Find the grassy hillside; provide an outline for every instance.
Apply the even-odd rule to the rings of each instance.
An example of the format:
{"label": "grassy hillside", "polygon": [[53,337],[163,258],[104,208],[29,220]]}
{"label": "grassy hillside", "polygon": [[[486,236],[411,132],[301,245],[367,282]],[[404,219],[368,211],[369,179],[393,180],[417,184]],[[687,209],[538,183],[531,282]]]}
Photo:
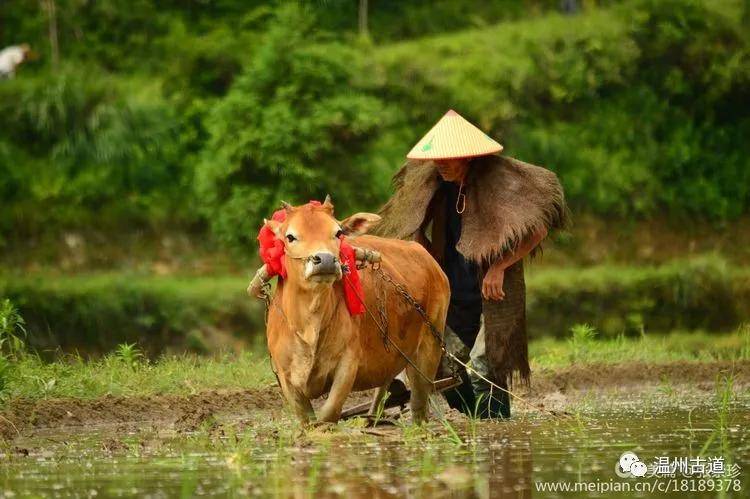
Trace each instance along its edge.
{"label": "grassy hillside", "polygon": [[746,141],[750,93],[750,56],[738,2],[652,2],[644,1],[573,17],[550,13],[542,18],[500,24],[489,28],[407,42],[379,49],[376,53],[384,68],[382,76],[392,96],[404,104],[412,134],[402,140],[411,144],[437,118],[450,106],[468,115],[492,135],[501,138],[508,154],[553,168],[561,178],[569,201],[576,211],[628,218],[670,213],[674,217],[724,219],[746,213],[750,198]]}
{"label": "grassy hillside", "polygon": [[[189,229],[199,236],[210,229],[220,243],[250,251],[255,245],[249,233],[283,199],[302,201],[332,192],[341,212],[376,208],[390,194],[388,180],[413,142],[448,108],[455,108],[500,140],[511,155],[549,167],[559,174],[574,212],[627,220],[663,217],[683,222],[700,219],[715,224],[746,215],[750,201],[750,144],[750,58],[743,2],[710,0],[606,2],[607,8],[587,8],[573,15],[556,14],[551,3],[527,2],[525,11],[497,17],[504,2],[493,3],[470,18],[452,19],[446,2],[431,11],[433,28],[394,27],[394,35],[357,40],[347,22],[336,21],[326,7],[280,7],[228,1],[190,7],[139,0],[137,8],[127,2],[89,3],[58,1],[60,63],[52,66],[44,12],[29,4],[2,11],[4,43],[26,40],[39,51],[39,58],[20,69],[16,79],[0,81],[0,189],[5,205],[0,217],[0,246],[82,229],[113,233]],[[415,3],[383,4],[371,19],[423,17]]]}

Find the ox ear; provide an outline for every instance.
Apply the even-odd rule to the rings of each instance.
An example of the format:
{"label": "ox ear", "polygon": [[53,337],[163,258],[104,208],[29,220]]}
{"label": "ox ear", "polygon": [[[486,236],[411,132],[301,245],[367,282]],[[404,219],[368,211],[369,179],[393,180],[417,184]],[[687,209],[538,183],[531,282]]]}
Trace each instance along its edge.
{"label": "ox ear", "polygon": [[365,233],[374,225],[381,220],[381,217],[375,214],[369,213],[357,213],[341,221],[341,225],[344,231],[347,235],[354,236],[360,235]]}
{"label": "ox ear", "polygon": [[272,232],[278,237],[276,238],[283,239],[283,235],[281,234],[281,230],[282,222],[275,220],[268,220],[264,219],[264,225],[270,228]]}

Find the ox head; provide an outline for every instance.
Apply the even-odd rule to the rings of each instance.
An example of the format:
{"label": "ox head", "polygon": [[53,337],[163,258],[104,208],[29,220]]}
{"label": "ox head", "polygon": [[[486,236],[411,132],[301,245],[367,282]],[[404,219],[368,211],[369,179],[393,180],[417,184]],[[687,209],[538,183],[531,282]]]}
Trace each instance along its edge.
{"label": "ox head", "polygon": [[305,287],[314,287],[320,285],[331,284],[342,277],[342,268],[339,256],[342,235],[356,236],[364,233],[374,224],[380,220],[380,216],[369,213],[358,213],[339,222],[334,216],[334,207],[328,195],[321,205],[308,204],[294,207],[286,203],[281,203],[287,213],[286,220],[282,222],[271,220],[265,222],[285,244],[286,266],[289,280]]}

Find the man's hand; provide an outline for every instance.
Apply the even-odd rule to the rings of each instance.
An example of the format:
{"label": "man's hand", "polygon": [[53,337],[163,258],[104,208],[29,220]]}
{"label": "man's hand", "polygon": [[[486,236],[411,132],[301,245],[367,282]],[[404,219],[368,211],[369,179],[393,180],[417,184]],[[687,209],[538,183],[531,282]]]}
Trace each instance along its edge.
{"label": "man's hand", "polygon": [[493,265],[488,270],[483,280],[482,287],[482,295],[484,299],[499,301],[504,299],[505,295],[503,290],[504,274],[504,267],[500,265]]}
{"label": "man's hand", "polygon": [[503,290],[504,274],[504,270],[523,258],[533,250],[547,235],[547,229],[542,227],[524,240],[512,251],[494,263],[488,270],[482,284],[482,294],[485,299],[498,301],[504,299],[505,295]]}

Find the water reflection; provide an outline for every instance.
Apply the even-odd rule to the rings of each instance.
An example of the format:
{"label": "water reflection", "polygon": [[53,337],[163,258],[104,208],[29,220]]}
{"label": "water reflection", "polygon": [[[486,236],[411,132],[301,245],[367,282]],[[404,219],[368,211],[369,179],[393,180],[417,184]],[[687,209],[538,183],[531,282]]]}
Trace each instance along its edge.
{"label": "water reflection", "polygon": [[[430,430],[416,431],[410,428],[385,428],[374,436],[359,428],[340,428],[303,435],[271,436],[254,423],[233,433],[229,427],[186,436],[160,429],[113,436],[112,430],[94,430],[60,436],[52,433],[14,442],[15,448],[5,448],[0,467],[0,494],[61,496],[76,495],[163,497],[213,495],[239,495],[285,497],[345,497],[362,498],[397,497],[458,497],[487,498],[556,496],[535,491],[539,482],[612,482],[622,480],[613,471],[621,452],[633,449],[645,462],[662,455],[673,457],[723,453],[728,461],[749,467],[750,447],[747,428],[750,423],[750,410],[738,407],[730,416],[725,438],[710,440],[716,429],[716,411],[671,411],[653,414],[638,411],[609,413],[560,419],[522,419],[509,422],[455,425],[461,441],[456,441],[437,424]],[[714,497],[709,491],[690,493],[694,497]],[[28,449],[28,457],[17,453],[20,447]],[[678,492],[659,497],[685,495]],[[732,491],[726,497],[741,497]]]}

